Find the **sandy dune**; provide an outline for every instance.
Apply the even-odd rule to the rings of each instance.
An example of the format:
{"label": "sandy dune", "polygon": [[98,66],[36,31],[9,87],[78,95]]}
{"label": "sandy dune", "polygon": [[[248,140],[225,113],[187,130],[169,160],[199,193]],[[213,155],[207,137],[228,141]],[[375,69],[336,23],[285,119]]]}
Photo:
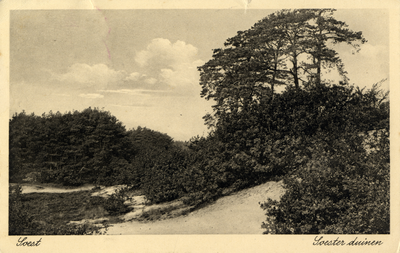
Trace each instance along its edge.
{"label": "sandy dune", "polygon": [[284,192],[281,181],[279,182],[270,182],[251,188],[244,190],[232,195],[221,198],[211,205],[195,211],[187,215],[160,221],[150,222],[145,222],[133,221],[110,225],[107,234],[110,235],[153,234],[262,234],[261,224],[265,219],[264,211],[260,207],[259,202],[264,202],[268,198],[275,199],[279,199]]}

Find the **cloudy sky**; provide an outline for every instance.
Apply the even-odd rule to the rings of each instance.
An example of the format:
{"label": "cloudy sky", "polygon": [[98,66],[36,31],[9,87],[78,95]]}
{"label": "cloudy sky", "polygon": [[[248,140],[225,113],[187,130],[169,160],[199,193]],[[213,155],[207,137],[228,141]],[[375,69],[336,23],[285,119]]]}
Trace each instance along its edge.
{"label": "cloudy sky", "polygon": [[[211,59],[212,49],[221,48],[226,39],[235,35],[237,31],[249,29],[252,25],[275,10],[218,10],[214,9],[202,10],[182,10],[60,10],[12,11],[10,18],[10,115],[23,110],[39,115],[50,110],[64,112],[92,107],[104,108],[118,118],[128,129],[142,126],[168,134],[176,140],[189,140],[192,136],[205,134],[207,129],[202,118],[211,108],[211,104],[200,97],[199,73],[197,67]],[[337,48],[343,60],[351,83],[368,88],[381,80],[389,77],[389,21],[387,11],[374,9],[368,10],[338,10],[335,14],[336,18],[346,22],[353,31],[362,31],[368,41],[358,54],[352,54],[351,47],[341,46]],[[389,90],[389,81],[385,81],[382,86]]]}

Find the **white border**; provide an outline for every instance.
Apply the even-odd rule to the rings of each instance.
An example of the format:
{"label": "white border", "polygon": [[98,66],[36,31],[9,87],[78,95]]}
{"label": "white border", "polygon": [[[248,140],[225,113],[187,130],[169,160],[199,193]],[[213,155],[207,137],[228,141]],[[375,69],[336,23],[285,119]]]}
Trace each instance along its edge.
{"label": "white border", "polygon": [[[0,252],[156,252],[304,252],[397,252],[399,244],[399,198],[400,188],[397,182],[399,171],[397,167],[399,163],[399,141],[398,116],[396,110],[399,102],[397,98],[399,93],[399,37],[400,24],[399,11],[400,3],[396,0],[355,0],[351,2],[342,0],[333,2],[324,0],[300,1],[283,0],[279,1],[252,0],[248,8],[255,9],[310,8],[338,8],[350,9],[387,8],[390,13],[390,46],[391,136],[391,235],[359,235],[359,239],[366,237],[373,240],[380,240],[385,243],[381,246],[344,246],[340,247],[312,246],[314,236],[296,236],[234,235],[200,235],[122,236],[30,236],[29,240],[37,240],[42,237],[42,244],[38,247],[15,247],[19,237],[7,235],[8,219],[7,215],[8,199],[8,138],[9,102],[9,11],[19,9],[124,9],[240,9],[245,8],[244,0],[191,0],[138,0],[134,1],[100,0],[70,0],[66,1],[2,0],[0,4],[0,104],[1,130],[0,145],[0,210],[2,215],[0,219]],[[342,239],[349,241],[356,236],[339,235]],[[336,239],[338,235],[330,235],[325,238]]]}

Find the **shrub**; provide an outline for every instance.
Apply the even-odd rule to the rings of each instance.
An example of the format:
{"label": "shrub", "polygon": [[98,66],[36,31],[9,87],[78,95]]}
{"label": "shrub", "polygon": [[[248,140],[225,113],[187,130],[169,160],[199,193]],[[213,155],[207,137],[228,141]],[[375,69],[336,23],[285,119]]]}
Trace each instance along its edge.
{"label": "shrub", "polygon": [[108,213],[113,216],[123,214],[129,212],[133,208],[131,208],[124,204],[124,203],[128,198],[127,193],[128,189],[129,188],[125,187],[118,190],[114,193],[108,198],[104,199],[104,200],[101,204]]}
{"label": "shrub", "polygon": [[320,144],[313,147],[315,154],[310,160],[291,177],[287,177],[284,182],[287,190],[279,202],[270,200],[260,205],[266,211],[267,219],[261,226],[266,229],[265,233],[280,234],[355,234],[359,233],[370,234],[389,234],[390,217],[389,212],[389,148],[388,135],[380,138],[377,144],[380,148],[369,153],[365,151],[349,152],[354,143],[354,140],[358,139],[357,134],[352,134],[353,138],[345,139],[330,147],[335,150],[335,154],[323,149],[324,145]]}
{"label": "shrub", "polygon": [[9,185],[9,235],[15,235],[24,234],[28,230],[33,229],[35,226],[32,221],[33,221],[33,217],[29,214],[28,209],[24,204],[21,199],[22,190],[19,185],[13,186]]}
{"label": "shrub", "polygon": [[156,203],[174,200],[175,199],[181,197],[186,192],[183,186],[184,171],[189,166],[187,153],[179,150],[173,150],[160,155],[155,162],[153,167],[146,170],[142,183],[142,188],[147,198],[151,201]]}

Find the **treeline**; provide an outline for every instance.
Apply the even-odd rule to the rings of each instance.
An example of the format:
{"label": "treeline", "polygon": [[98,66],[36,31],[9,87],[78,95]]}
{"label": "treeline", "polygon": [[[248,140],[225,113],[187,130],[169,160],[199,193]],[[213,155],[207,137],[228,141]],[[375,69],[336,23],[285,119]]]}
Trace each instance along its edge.
{"label": "treeline", "polygon": [[24,112],[13,115],[10,121],[9,132],[9,170],[10,182],[20,182],[28,176],[39,182],[45,183],[52,182],[67,185],[81,185],[86,183],[106,185],[121,184],[131,184],[138,181],[140,170],[136,166],[141,166],[145,163],[142,156],[146,156],[166,150],[173,146],[174,142],[170,136],[149,129],[140,127],[127,131],[123,125],[113,116],[108,112],[97,109],[88,108],[80,112],[76,111],[65,113],[50,113],[39,116],[32,114],[28,115]]}

